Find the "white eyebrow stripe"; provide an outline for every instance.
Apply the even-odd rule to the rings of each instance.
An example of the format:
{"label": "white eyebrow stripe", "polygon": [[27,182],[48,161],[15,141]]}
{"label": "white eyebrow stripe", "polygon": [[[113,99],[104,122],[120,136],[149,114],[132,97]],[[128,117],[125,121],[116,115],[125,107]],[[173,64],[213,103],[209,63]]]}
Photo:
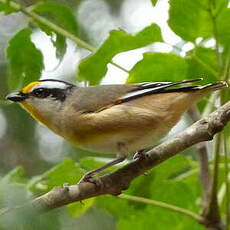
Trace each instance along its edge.
{"label": "white eyebrow stripe", "polygon": [[45,88],[50,89],[55,88],[64,89],[68,87],[68,85],[63,82],[53,81],[43,81],[45,82],[41,82],[41,83],[34,86],[30,91],[31,93],[34,89],[41,88]]}

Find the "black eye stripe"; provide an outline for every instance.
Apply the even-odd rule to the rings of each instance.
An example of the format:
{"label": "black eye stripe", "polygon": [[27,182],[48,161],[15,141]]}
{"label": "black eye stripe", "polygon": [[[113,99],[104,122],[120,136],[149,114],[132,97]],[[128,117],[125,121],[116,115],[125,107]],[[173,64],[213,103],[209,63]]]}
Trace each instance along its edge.
{"label": "black eye stripe", "polygon": [[66,91],[62,89],[55,88],[51,90],[51,95],[50,93],[51,97],[54,97],[55,99],[63,101],[64,100],[66,95]]}
{"label": "black eye stripe", "polygon": [[34,90],[29,94],[35,97],[40,98],[53,97],[54,99],[64,101],[65,99],[65,91],[66,91],[65,89],[53,88],[38,88]]}
{"label": "black eye stripe", "polygon": [[36,88],[38,89],[34,89],[30,94],[30,95],[40,98],[44,98],[50,95],[49,89],[43,88]]}

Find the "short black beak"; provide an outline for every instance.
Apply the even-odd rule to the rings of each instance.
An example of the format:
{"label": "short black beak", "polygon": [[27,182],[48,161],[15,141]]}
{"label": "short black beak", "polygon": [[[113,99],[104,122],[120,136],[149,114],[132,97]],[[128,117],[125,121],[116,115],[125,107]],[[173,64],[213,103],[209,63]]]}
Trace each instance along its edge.
{"label": "short black beak", "polygon": [[20,92],[15,92],[17,93],[12,93],[6,96],[6,99],[9,100],[13,101],[14,102],[19,102],[24,101],[27,97],[27,95]]}

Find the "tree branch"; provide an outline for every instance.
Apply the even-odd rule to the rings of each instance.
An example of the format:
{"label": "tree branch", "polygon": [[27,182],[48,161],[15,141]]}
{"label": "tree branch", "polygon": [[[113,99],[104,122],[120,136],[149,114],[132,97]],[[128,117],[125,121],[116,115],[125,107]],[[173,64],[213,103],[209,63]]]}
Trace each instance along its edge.
{"label": "tree branch", "polygon": [[[33,200],[31,204],[34,208],[43,211],[45,211],[71,203],[104,194],[108,194],[117,195],[121,193],[121,191],[127,189],[134,178],[142,174],[146,171],[175,155],[179,152],[199,142],[211,140],[215,134],[221,131],[230,119],[230,102],[228,102],[207,117],[200,120],[195,123],[184,131],[154,148],[146,153],[145,157],[137,159],[121,168],[107,175],[97,178],[98,182],[97,184],[85,182],[75,185],[57,187],[45,194]],[[206,224],[204,219],[203,224]]]}

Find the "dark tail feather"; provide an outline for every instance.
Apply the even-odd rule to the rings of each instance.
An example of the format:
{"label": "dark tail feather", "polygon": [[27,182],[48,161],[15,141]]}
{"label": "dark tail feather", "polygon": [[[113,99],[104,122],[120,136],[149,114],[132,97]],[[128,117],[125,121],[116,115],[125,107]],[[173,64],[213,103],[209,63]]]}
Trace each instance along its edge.
{"label": "dark tail feather", "polygon": [[[197,95],[202,95],[212,91],[218,90],[223,88],[228,87],[227,83],[223,81],[218,82],[210,84],[203,86],[183,86],[183,84],[188,84],[194,82],[204,80],[201,78],[197,78],[199,79],[185,80],[178,82],[156,82],[144,83],[140,83],[138,88],[126,94],[122,97],[118,99],[119,103],[127,102],[128,101],[144,96],[154,94],[166,93],[177,92],[197,92]],[[169,88],[171,87],[176,87],[174,88]]]}
{"label": "dark tail feather", "polygon": [[165,92],[189,92],[193,91],[197,92],[197,91],[201,92],[206,93],[228,87],[228,84],[224,81],[219,81],[221,82],[217,82],[209,84],[202,86],[191,86],[183,87],[172,89],[166,89]]}
{"label": "dark tail feather", "polygon": [[196,87],[200,90],[206,92],[216,91],[217,90],[228,87],[228,84],[224,81],[221,81],[217,82],[203,86]]}

